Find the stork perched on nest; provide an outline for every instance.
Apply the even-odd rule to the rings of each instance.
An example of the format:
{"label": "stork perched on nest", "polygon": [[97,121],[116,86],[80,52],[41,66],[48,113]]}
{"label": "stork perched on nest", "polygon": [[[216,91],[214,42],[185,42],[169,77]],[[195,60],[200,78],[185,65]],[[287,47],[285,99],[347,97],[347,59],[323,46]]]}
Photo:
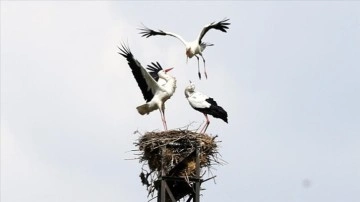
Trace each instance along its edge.
{"label": "stork perched on nest", "polygon": [[190,80],[190,85],[188,85],[185,89],[185,95],[191,106],[191,107],[200,112],[203,113],[206,119],[206,122],[204,126],[201,130],[200,133],[205,133],[210,123],[210,122],[207,115],[212,115],[213,117],[222,119],[224,122],[228,123],[228,117],[227,113],[222,107],[218,105],[216,101],[212,98],[199,92],[195,91],[195,85]]}
{"label": "stork perched on nest", "polygon": [[[126,58],[131,69],[134,77],[137,82],[140,89],[146,102],[146,103],[137,107],[137,110],[141,115],[148,114],[154,110],[159,109],[164,128],[167,131],[167,125],[165,117],[165,102],[174,94],[176,87],[176,80],[175,78],[166,73],[174,68],[165,69],[165,71],[158,62],[148,65],[147,70],[148,68],[149,72],[136,60],[128,47],[122,44],[119,54]],[[165,80],[165,84],[161,85],[157,82],[160,78]]]}
{"label": "stork perched on nest", "polygon": [[205,35],[210,29],[215,29],[219,30],[223,32],[227,32],[228,26],[229,24],[230,26],[229,19],[225,19],[218,22],[213,22],[209,24],[204,26],[202,30],[195,41],[189,42],[185,41],[180,35],[170,32],[159,30],[156,31],[148,28],[145,26],[142,28],[140,28],[142,36],[147,38],[151,36],[159,35],[170,36],[177,38],[186,46],[186,53],[187,59],[193,57],[194,55],[197,59],[198,63],[198,74],[200,80],[202,78],[201,77],[199,65],[199,59],[198,55],[200,55],[203,61],[204,65],[204,73],[206,78],[208,77],[207,76],[205,64],[205,60],[202,54],[202,53],[207,46],[213,46],[213,44],[207,43],[202,41],[202,39]]}

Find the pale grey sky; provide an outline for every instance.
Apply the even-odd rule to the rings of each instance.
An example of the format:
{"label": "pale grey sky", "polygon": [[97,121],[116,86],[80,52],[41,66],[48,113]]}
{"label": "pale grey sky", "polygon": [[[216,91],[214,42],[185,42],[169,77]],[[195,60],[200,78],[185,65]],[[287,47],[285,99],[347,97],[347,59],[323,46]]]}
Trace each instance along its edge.
{"label": "pale grey sky", "polygon": [[[212,117],[208,132],[219,136],[221,154],[227,165],[217,166],[213,173],[218,176],[215,183],[211,181],[204,184],[202,201],[290,202],[355,202],[360,201],[360,79],[360,1],[260,1],[192,2],[60,1],[1,1],[1,202],[38,202],[147,201],[147,193],[138,176],[142,167],[137,161],[124,160],[133,157],[133,143],[138,136],[132,134],[136,130],[143,132],[162,128],[160,114],[156,111],[147,116],[140,116],[134,108],[144,102],[140,91],[124,58],[117,54],[117,45],[126,40],[136,58],[144,65],[157,60],[165,67],[176,67],[171,73],[178,79],[178,87],[174,95],[166,104],[168,128],[181,128],[193,121],[201,124],[204,116],[190,108],[184,96],[184,89],[190,79],[195,82],[198,90],[214,98],[229,113],[229,125]],[[231,24],[228,33],[210,31],[203,40],[216,44],[204,51],[209,79],[198,81],[196,59],[191,59],[187,64],[183,45],[175,39],[168,37],[141,38],[137,29],[143,22],[146,26],[178,33],[188,40],[193,40],[205,24],[225,18],[230,18]],[[304,188],[303,181],[309,180],[310,186]]]}

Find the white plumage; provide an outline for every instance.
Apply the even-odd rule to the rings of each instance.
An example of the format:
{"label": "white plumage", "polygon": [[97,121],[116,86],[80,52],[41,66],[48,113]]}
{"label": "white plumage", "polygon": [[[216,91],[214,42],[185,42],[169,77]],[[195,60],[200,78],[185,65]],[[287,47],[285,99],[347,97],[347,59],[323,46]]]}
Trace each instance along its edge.
{"label": "white plumage", "polygon": [[208,102],[206,102],[206,99],[210,98],[208,96],[196,91],[192,91],[192,89],[195,89],[195,87],[193,83],[190,87],[188,85],[187,91],[186,91],[188,95],[187,99],[188,99],[190,105],[194,108],[199,108],[201,109],[206,108],[210,108],[211,104]]}
{"label": "white plumage", "polygon": [[204,126],[200,131],[200,133],[205,133],[207,129],[210,122],[207,115],[211,115],[216,118],[220,118],[221,119],[227,123],[228,121],[228,117],[227,113],[222,107],[218,105],[214,99],[197,91],[195,91],[195,84],[190,82],[190,86],[189,84],[185,89],[185,96],[187,99],[192,108],[204,114],[205,118],[206,118],[206,122]]}
{"label": "white plumage", "polygon": [[144,27],[139,30],[141,30],[140,34],[142,34],[142,36],[147,38],[151,36],[160,35],[166,35],[174,37],[178,39],[185,45],[186,49],[186,53],[187,59],[193,57],[194,55],[197,59],[198,63],[198,75],[201,80],[201,76],[199,66],[199,59],[198,55],[200,55],[203,61],[204,65],[204,73],[206,78],[208,77],[207,76],[205,64],[205,60],[202,54],[202,53],[207,46],[213,46],[213,44],[202,42],[202,39],[207,32],[211,29],[215,29],[219,30],[223,32],[227,32],[228,26],[231,23],[227,22],[230,19],[224,19],[224,20],[217,22],[213,22],[209,24],[204,26],[202,30],[198,36],[195,41],[189,42],[185,41],[180,35],[170,32],[168,32],[160,30],[156,31],[148,28],[144,26]]}
{"label": "white plumage", "polygon": [[[131,69],[134,77],[137,82],[139,87],[141,90],[146,103],[137,107],[137,110],[141,115],[148,114],[154,110],[159,109],[164,128],[167,131],[167,125],[165,117],[165,102],[174,94],[176,87],[176,79],[168,74],[166,73],[173,68],[163,70],[159,63],[152,63],[152,65],[148,65],[149,72],[145,70],[142,66],[134,57],[129,48],[122,44],[122,48],[119,47],[120,51],[119,53],[126,58]],[[167,83],[160,85],[157,81],[161,78]]]}

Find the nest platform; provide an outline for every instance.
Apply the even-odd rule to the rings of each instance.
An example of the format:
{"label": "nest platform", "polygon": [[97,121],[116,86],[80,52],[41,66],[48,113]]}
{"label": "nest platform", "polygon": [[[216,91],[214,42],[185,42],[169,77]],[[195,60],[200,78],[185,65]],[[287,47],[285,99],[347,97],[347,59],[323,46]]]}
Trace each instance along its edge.
{"label": "nest platform", "polygon": [[[134,143],[140,153],[138,154],[140,163],[143,163],[142,172],[140,173],[140,177],[143,184],[147,186],[148,192],[148,196],[153,196],[155,191],[159,193],[162,186],[161,184],[164,179],[167,183],[167,191],[172,193],[166,198],[172,198],[165,201],[177,201],[187,196],[189,198],[194,197],[194,193],[195,187],[209,179],[216,177],[213,176],[205,180],[201,179],[204,174],[200,175],[201,169],[204,168],[211,169],[213,165],[221,164],[218,157],[218,141],[216,141],[216,136],[212,136],[195,132],[188,130],[168,130],[170,131],[148,132],[143,135],[140,135],[139,139]],[[147,165],[149,169],[145,169],[145,165]]]}

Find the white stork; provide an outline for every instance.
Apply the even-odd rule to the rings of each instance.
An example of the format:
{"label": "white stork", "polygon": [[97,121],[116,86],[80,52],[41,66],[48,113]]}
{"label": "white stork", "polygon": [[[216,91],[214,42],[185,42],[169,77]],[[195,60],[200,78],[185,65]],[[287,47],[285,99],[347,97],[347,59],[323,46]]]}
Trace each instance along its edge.
{"label": "white stork", "polygon": [[211,115],[216,118],[219,118],[228,123],[228,117],[227,113],[222,107],[217,105],[216,101],[212,98],[199,92],[195,91],[195,85],[190,80],[190,85],[188,85],[185,89],[185,95],[191,106],[191,107],[200,112],[204,114],[206,119],[206,122],[204,126],[200,131],[200,133],[205,133],[210,123],[210,122],[207,115]]}
{"label": "white stork", "polygon": [[[159,63],[152,63],[152,66],[148,65],[149,72],[145,70],[142,66],[134,57],[129,48],[122,44],[122,48],[119,47],[120,51],[122,51],[118,53],[126,58],[131,69],[134,77],[137,82],[140,89],[146,102],[146,103],[137,107],[137,111],[142,115],[147,114],[157,109],[159,109],[164,128],[167,131],[167,125],[165,117],[165,102],[174,94],[176,87],[176,79],[168,74],[166,73],[173,68],[163,70]],[[166,83],[160,86],[157,82],[160,78],[166,81]]]}
{"label": "white stork", "polygon": [[186,52],[187,60],[189,59],[187,58],[192,58],[194,55],[197,59],[198,63],[198,75],[201,80],[201,76],[199,66],[199,59],[198,55],[200,55],[202,58],[204,65],[204,73],[206,78],[208,77],[207,76],[205,64],[205,60],[202,54],[202,53],[207,46],[213,46],[213,44],[207,43],[202,41],[202,39],[207,32],[211,29],[215,29],[219,30],[223,32],[227,32],[228,26],[231,24],[227,21],[230,20],[225,18],[225,19],[218,22],[213,22],[203,27],[202,31],[201,31],[196,40],[189,42],[185,41],[180,35],[170,32],[168,32],[160,30],[155,31],[155,30],[150,29],[143,25],[143,28],[140,28],[142,36],[147,38],[151,36],[160,35],[166,35],[171,36],[177,38],[184,44],[186,48]]}

